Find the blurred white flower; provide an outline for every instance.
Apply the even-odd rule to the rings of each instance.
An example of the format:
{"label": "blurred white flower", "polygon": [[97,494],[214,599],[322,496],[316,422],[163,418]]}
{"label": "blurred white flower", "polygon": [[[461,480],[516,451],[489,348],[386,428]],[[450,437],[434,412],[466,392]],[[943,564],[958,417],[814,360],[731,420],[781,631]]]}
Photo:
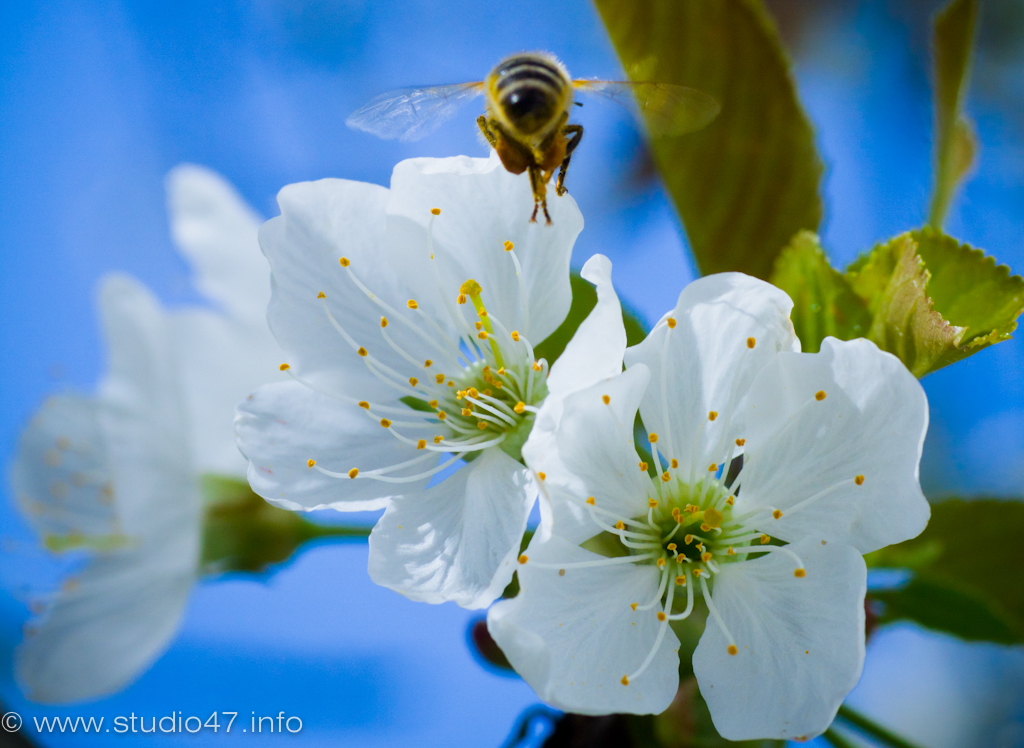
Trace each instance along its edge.
{"label": "blurred white flower", "polygon": [[[642,344],[626,350],[627,371],[566,398],[560,418],[547,420],[543,411],[523,453],[542,485],[542,526],[519,562],[520,595],[491,608],[488,628],[514,667],[545,700],[564,710],[583,713],[660,713],[677,693],[680,643],[669,623],[690,617],[699,594],[710,616],[693,658],[694,673],[718,731],[729,740],[812,737],[826,729],[859,676],[864,656],[865,553],[919,534],[930,514],[918,482],[918,467],[927,421],[927,402],[918,382],[897,359],[864,340],[842,342],[827,337],[819,354],[802,354],[788,317],[793,302],[774,286],[740,274],[721,274],[696,281],[683,290],[676,309],[663,318]],[[633,446],[633,424],[638,408],[649,431],[653,477]]]}
{"label": "blurred white flower", "polygon": [[[264,387],[239,406],[237,426],[241,451],[251,459],[249,478],[253,491],[285,509],[387,510],[370,535],[369,572],[374,581],[421,602],[454,601],[467,609],[488,606],[510,581],[536,489],[519,457],[537,408],[549,391],[581,386],[536,359],[533,347],[559,327],[570,307],[569,257],[584,222],[572,198],[562,196],[551,205],[553,226],[525,222],[533,200],[528,184],[505,171],[494,154],[489,158],[412,159],[396,165],[389,188],[337,179],[287,186],[278,196],[282,215],[263,225],[259,238],[273,270],[274,290],[268,318],[296,381]],[[610,290],[608,261],[600,257],[587,271]],[[620,311],[616,324],[625,343]]]}
{"label": "blurred white flower", "polygon": [[84,566],[49,597],[16,653],[16,675],[30,699],[43,702],[67,702],[99,697],[119,690],[145,670],[170,642],[199,571],[202,519],[199,476],[211,473],[243,477],[247,464],[235,449],[232,425],[235,402],[254,386],[281,377],[274,363],[280,355],[266,326],[262,311],[269,296],[269,273],[256,242],[259,220],[220,176],[195,166],[181,166],[168,175],[170,219],[175,240],[195,269],[198,288],[222,309],[164,310],[146,288],[128,276],[108,276],[101,285],[99,307],[108,349],[108,371],[95,396],[57,395],[47,402],[24,431],[11,475],[15,494],[24,513],[50,552],[85,552]]}

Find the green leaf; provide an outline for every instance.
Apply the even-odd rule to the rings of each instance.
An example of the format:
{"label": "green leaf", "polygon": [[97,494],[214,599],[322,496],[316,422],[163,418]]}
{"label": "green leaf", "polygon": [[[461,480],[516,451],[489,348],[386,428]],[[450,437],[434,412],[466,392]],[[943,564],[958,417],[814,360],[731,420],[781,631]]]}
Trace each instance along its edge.
{"label": "green leaf", "polygon": [[657,81],[691,87],[708,93],[721,104],[721,114],[701,132],[679,136],[654,136],[651,143],[653,155],[683,222],[701,273],[735,270],[768,279],[776,256],[799,229],[817,229],[823,212],[819,189],[823,166],[816,152],[811,126],[798,101],[795,85],[775,28],[759,0],[595,0],[627,74],[635,81]]}
{"label": "green leaf", "polygon": [[932,228],[925,228],[898,236],[861,257],[847,270],[846,277],[855,293],[864,300],[873,318],[868,337],[882,348],[896,354],[918,378],[972,354],[985,347],[1010,338],[1024,304],[1024,279],[1010,275],[1009,267],[996,265],[994,259]]}
{"label": "green leaf", "polygon": [[972,125],[962,113],[969,80],[979,0],[952,0],[935,18],[933,36],[936,142],[936,181],[928,223],[937,229],[941,227],[958,184],[973,164],[977,147]]}
{"label": "green leaf", "polygon": [[1024,501],[949,499],[933,505],[931,519],[925,531],[917,538],[869,555],[866,559],[874,566],[915,568],[915,578],[906,588],[890,592],[870,594],[887,602],[886,620],[908,618],[924,625],[968,639],[980,639],[1003,643],[1024,642],[1024,586],[1020,582],[1020,571],[1024,566],[1024,547],[1019,540],[1024,534]]}
{"label": "green leaf", "polygon": [[[580,325],[597,304],[597,295],[595,287],[574,271],[570,276],[572,295],[571,307],[565,319],[557,329],[536,347],[535,351],[537,358],[544,358],[552,365],[562,353]],[[645,338],[647,331],[646,327],[637,314],[630,309],[626,303],[622,301],[622,310],[628,346],[636,345]]]}
{"label": "green leaf", "polygon": [[865,336],[871,325],[871,316],[865,303],[854,291],[844,276],[831,267],[816,235],[808,231],[800,231],[776,260],[771,282],[788,293],[794,302],[792,320],[804,352],[818,352],[823,337],[830,336],[845,340]]}

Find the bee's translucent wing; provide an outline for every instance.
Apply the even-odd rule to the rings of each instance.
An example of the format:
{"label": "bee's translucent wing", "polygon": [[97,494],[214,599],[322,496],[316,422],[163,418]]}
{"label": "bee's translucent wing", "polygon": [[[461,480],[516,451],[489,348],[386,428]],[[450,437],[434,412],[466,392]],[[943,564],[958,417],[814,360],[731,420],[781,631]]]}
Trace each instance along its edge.
{"label": "bee's translucent wing", "polygon": [[702,129],[716,117],[720,110],[718,102],[709,95],[698,90],[678,85],[656,82],[637,82],[594,80],[574,80],[573,84],[577,90],[603,97],[625,106],[635,113],[640,114],[654,135],[679,135]]}
{"label": "bee's translucent wing", "polygon": [[349,127],[367,132],[387,140],[415,141],[422,138],[434,131],[438,126],[452,115],[458,107],[483,92],[483,81],[458,84],[419,88],[408,88],[391,91],[377,97],[351,114],[345,122]]}

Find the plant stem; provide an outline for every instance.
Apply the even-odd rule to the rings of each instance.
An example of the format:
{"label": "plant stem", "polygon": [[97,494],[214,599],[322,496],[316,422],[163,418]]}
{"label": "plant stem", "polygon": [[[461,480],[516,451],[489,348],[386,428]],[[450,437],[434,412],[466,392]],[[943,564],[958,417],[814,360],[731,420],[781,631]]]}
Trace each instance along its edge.
{"label": "plant stem", "polygon": [[857,729],[869,735],[876,740],[892,748],[919,748],[915,744],[908,741],[895,734],[856,711],[845,705],[840,705],[838,713],[839,717]]}
{"label": "plant stem", "polygon": [[834,729],[830,728],[821,736],[835,748],[857,748],[850,741],[840,735]]}

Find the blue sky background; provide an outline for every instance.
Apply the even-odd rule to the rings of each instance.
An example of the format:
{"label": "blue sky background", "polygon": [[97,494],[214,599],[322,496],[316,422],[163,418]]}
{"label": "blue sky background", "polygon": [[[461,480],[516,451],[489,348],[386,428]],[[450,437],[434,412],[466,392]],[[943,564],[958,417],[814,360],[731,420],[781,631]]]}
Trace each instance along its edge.
{"label": "blue sky background", "polygon": [[[0,4],[0,451],[9,463],[20,428],[48,392],[93,389],[105,359],[94,313],[94,290],[103,272],[122,269],[140,278],[168,305],[199,302],[168,234],[163,179],[170,167],[187,160],[222,172],[260,213],[274,215],[276,190],[290,182],[336,175],[386,184],[395,161],[414,155],[486,154],[475,132],[472,109],[419,144],[384,143],[344,127],[345,115],[381,91],[400,86],[480,79],[501,56],[520,49],[554,50],[578,77],[622,77],[598,15],[586,0],[500,4],[317,0],[165,3],[34,1]],[[455,607],[415,605],[367,580],[365,545],[314,547],[269,580],[233,578],[205,582],[193,596],[180,636],[163,659],[130,690],[94,705],[61,710],[28,706],[11,680],[11,653],[28,613],[17,581],[31,564],[31,536],[8,502],[0,506],[3,546],[0,600],[0,699],[25,715],[93,715],[240,712],[238,728],[251,714],[297,714],[305,721],[300,740],[307,745],[499,745],[534,695],[521,681],[487,672],[474,661],[464,642],[470,614]],[[869,0],[815,13],[809,25],[787,24],[800,90],[826,162],[824,242],[839,267],[879,240],[923,223],[931,184],[931,110],[922,4]],[[1019,650],[972,645],[902,627],[879,634],[871,643],[864,679],[850,701],[931,746],[1024,746],[1024,656]],[[643,152],[628,113],[594,103],[579,112],[588,132],[567,180],[587,222],[573,255],[576,267],[596,251],[612,257],[620,295],[652,322],[668,309],[693,272],[674,213],[661,189],[629,180]],[[928,495],[969,494],[1024,495],[1024,343],[1012,340],[925,379],[933,415],[922,471]],[[1024,164],[1023,57],[996,46],[980,54],[969,110],[976,119],[982,144],[979,168],[952,209],[947,229],[1019,271],[1024,267]],[[122,744],[131,738],[111,735],[92,738],[51,737],[45,745]],[[985,40],[1001,28],[994,11],[981,31]],[[233,735],[236,742],[297,740]]]}

